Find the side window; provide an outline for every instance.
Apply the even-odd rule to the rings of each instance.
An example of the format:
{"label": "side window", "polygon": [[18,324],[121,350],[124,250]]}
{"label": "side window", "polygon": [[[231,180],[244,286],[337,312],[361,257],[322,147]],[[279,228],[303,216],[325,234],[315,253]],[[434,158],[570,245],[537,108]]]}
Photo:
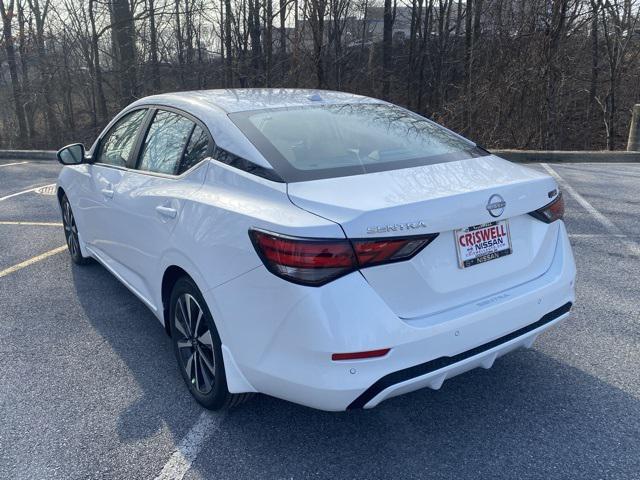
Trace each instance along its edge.
{"label": "side window", "polygon": [[101,142],[100,152],[96,162],[119,166],[126,166],[128,160],[131,152],[135,145],[138,131],[147,111],[145,108],[141,110],[137,110],[126,115],[116,123],[104,137]]}
{"label": "side window", "polygon": [[187,145],[181,165],[177,174],[181,174],[201,161],[206,157],[209,144],[209,139],[207,134],[200,126],[196,125],[194,129],[188,144]]}
{"label": "side window", "polygon": [[145,139],[138,168],[146,171],[169,174],[177,174],[186,144],[194,127],[194,123],[181,115],[167,111],[159,110],[155,115]]}

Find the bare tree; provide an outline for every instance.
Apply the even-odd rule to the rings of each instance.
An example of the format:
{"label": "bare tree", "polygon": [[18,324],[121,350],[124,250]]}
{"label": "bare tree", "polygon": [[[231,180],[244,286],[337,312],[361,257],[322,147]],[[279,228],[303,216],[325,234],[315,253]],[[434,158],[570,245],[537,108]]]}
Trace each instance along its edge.
{"label": "bare tree", "polygon": [[0,125],[0,145],[53,148],[68,140],[90,139],[109,121],[109,114],[142,95],[179,89],[242,86],[281,86],[329,88],[380,96],[433,118],[487,146],[534,148],[615,148],[621,144],[632,105],[640,100],[640,30],[637,25],[640,0],[48,0],[0,0],[3,32],[0,58],[10,78],[0,86],[0,101],[5,102]]}
{"label": "bare tree", "polygon": [[134,18],[129,0],[110,0],[111,16],[112,20],[113,38],[116,52],[115,55],[119,80],[119,87],[120,105],[123,107],[133,101],[137,96],[136,58]]}
{"label": "bare tree", "polygon": [[88,7],[91,31],[91,51],[93,60],[92,67],[94,74],[94,86],[97,112],[97,116],[101,123],[106,123],[108,112],[107,107],[103,84],[102,68],[101,65],[99,43],[99,34],[96,28],[95,11],[94,12],[95,0],[89,0]]}
{"label": "bare tree", "polygon": [[603,110],[606,135],[606,147],[610,150],[614,150],[616,138],[616,117],[618,109],[617,96],[621,73],[630,62],[636,60],[638,56],[638,48],[633,52],[627,53],[637,25],[640,12],[636,8],[635,14],[630,0],[626,0],[622,5],[617,1],[604,0],[601,7],[603,29],[606,51],[606,58],[608,65],[608,90],[604,101],[599,102]]}
{"label": "bare tree", "polygon": [[148,4],[147,6],[149,21],[150,62],[152,83],[154,91],[160,91],[161,87],[159,66],[158,45],[156,22],[155,0],[147,0]]}
{"label": "bare tree", "polygon": [[393,5],[391,0],[384,0],[383,28],[382,51],[382,66],[383,74],[381,95],[383,99],[390,99],[391,78],[392,74],[393,24],[394,18]]}
{"label": "bare tree", "polygon": [[325,18],[327,7],[327,0],[307,0],[307,16],[311,30],[313,39],[313,61],[315,65],[316,75],[317,80],[316,85],[319,89],[325,87],[324,57],[325,31]]}
{"label": "bare tree", "polygon": [[35,103],[31,85],[30,70],[28,59],[29,42],[26,32],[31,29],[31,18],[27,19],[25,13],[24,4],[19,2],[17,6],[18,10],[18,19],[19,33],[18,37],[19,45],[20,65],[22,73],[22,84],[23,104],[28,130],[28,136],[29,142],[33,142],[36,131],[35,122]]}
{"label": "bare tree", "polygon": [[54,107],[54,100],[52,96],[52,77],[49,62],[47,56],[45,41],[45,25],[51,4],[51,0],[45,0],[41,5],[39,0],[28,0],[30,9],[33,14],[36,28],[36,34],[35,38],[38,57],[41,81],[41,86],[43,94],[45,107],[45,121],[47,129],[47,136],[52,139],[58,138],[59,129]]}
{"label": "bare tree", "polygon": [[19,82],[12,31],[12,22],[14,15],[15,2],[12,0],[6,5],[4,0],[0,0],[0,15],[2,15],[4,44],[9,68],[13,93],[14,105],[16,117],[18,122],[19,134],[19,139],[26,139],[28,136],[26,121],[23,106],[23,99],[21,86]]}

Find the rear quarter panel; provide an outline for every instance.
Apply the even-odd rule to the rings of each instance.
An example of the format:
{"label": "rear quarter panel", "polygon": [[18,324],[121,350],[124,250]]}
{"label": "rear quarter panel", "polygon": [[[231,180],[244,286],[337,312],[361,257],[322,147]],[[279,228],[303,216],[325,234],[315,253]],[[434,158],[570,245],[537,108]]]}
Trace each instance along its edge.
{"label": "rear quarter panel", "polygon": [[[254,227],[291,235],[315,237],[345,237],[338,225],[301,209],[292,204],[286,195],[286,184],[268,181],[211,159],[204,184],[193,198],[185,201],[178,225],[173,232],[171,244],[163,254],[161,265],[162,273],[171,265],[179,266],[192,276],[201,290],[207,292],[256,268],[264,268],[249,238],[249,229]],[[157,280],[157,299],[161,301],[161,289],[162,275]],[[224,337],[224,327],[219,326],[220,334]],[[224,323],[226,319],[216,319],[216,323]]]}

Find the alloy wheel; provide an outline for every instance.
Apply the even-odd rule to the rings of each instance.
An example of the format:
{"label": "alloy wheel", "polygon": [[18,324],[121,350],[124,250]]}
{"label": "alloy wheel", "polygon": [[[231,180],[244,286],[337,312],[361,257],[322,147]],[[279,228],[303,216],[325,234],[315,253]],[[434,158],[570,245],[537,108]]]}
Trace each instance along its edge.
{"label": "alloy wheel", "polygon": [[185,371],[193,387],[201,394],[207,394],[212,390],[215,382],[215,359],[212,335],[202,309],[195,298],[188,293],[184,293],[178,299],[176,305],[174,323],[177,336],[176,340],[181,366]]}
{"label": "alloy wheel", "polygon": [[78,232],[74,217],[68,200],[65,199],[63,206],[63,224],[65,232],[66,241],[70,252],[73,257],[79,256],[80,250],[78,236]]}

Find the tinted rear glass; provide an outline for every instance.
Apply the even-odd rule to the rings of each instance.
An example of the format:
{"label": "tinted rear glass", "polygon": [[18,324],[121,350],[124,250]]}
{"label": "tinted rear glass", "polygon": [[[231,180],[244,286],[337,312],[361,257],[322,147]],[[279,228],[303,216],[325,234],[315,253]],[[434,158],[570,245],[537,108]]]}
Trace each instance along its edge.
{"label": "tinted rear glass", "polygon": [[452,133],[427,119],[396,106],[384,104],[341,104],[262,110],[235,113],[228,115],[258,149],[285,181],[292,182],[351,175],[427,165],[487,155],[485,151],[479,149],[472,143]]}

